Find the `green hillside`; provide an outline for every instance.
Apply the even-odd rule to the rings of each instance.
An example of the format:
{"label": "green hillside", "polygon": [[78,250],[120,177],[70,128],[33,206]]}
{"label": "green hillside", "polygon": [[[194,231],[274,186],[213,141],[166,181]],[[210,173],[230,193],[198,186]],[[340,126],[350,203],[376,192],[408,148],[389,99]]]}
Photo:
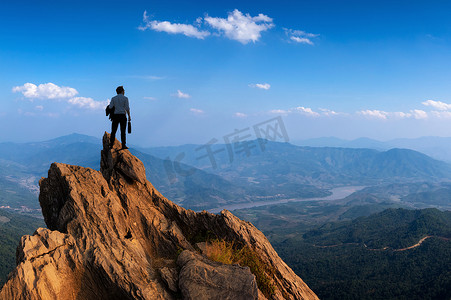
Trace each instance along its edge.
{"label": "green hillside", "polygon": [[[451,212],[432,209],[418,210],[390,209],[370,216],[358,218],[352,221],[328,223],[302,234],[298,234],[281,242],[274,243],[275,248],[288,265],[314,290],[321,299],[450,299],[451,295],[451,224]],[[421,244],[416,245],[421,239],[429,236]]]}
{"label": "green hillside", "polygon": [[18,214],[11,213],[0,209],[0,235],[1,239],[0,244],[0,288],[6,281],[7,275],[13,270],[16,265],[15,255],[17,246],[18,246],[21,236],[26,234],[30,235],[33,234],[36,229],[40,227],[45,227],[44,220]]}

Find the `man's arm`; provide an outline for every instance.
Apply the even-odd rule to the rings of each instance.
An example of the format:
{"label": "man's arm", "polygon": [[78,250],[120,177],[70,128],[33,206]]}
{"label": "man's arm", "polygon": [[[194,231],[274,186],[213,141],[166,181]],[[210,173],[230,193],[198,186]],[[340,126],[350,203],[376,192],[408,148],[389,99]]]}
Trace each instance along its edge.
{"label": "man's arm", "polygon": [[130,110],[129,105],[129,101],[127,97],[126,100],[125,105],[126,103],[125,108],[125,109],[128,115],[128,121],[131,121]]}

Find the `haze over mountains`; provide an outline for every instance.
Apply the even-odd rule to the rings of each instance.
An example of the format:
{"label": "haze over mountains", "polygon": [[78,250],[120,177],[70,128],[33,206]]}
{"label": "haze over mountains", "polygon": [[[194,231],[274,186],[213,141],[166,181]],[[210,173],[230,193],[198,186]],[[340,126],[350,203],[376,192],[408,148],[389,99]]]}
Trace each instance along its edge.
{"label": "haze over mountains", "polygon": [[[253,139],[246,144],[215,144],[210,149],[214,155],[209,158],[204,145],[185,145],[170,147],[131,147],[130,152],[142,161],[146,169],[146,176],[163,195],[186,208],[197,210],[235,206],[239,204],[275,204],[236,210],[232,212],[262,230],[298,274],[314,287],[322,299],[335,299],[349,295],[362,299],[370,299],[374,295],[381,295],[387,299],[395,299],[402,294],[417,295],[419,290],[424,296],[450,295],[451,291],[441,285],[449,283],[449,273],[436,259],[446,262],[450,252],[449,232],[435,230],[449,227],[450,214],[434,210],[408,211],[404,209],[436,207],[443,210],[451,209],[451,166],[415,150],[397,148],[377,149],[351,147],[325,147],[301,146]],[[99,170],[101,141],[95,137],[73,134],[48,141],[22,144],[0,143],[0,207],[10,206],[14,210],[40,217],[41,212],[37,197],[39,177],[46,176],[50,164],[56,161]],[[27,219],[13,218],[10,210],[0,217],[0,231],[4,232],[7,243],[0,243],[5,255],[14,256],[13,241],[21,234],[33,232],[24,223]],[[426,235],[439,235],[442,239],[427,239],[416,252],[396,252],[396,247],[408,246]],[[331,200],[323,197],[330,195],[337,187],[359,190],[344,198]],[[13,260],[0,260],[2,281],[13,267]],[[436,285],[418,287],[422,280],[439,280]],[[392,247],[386,251],[368,251],[369,246],[376,248]],[[388,286],[383,276],[387,271],[391,279]],[[344,269],[349,270],[343,279],[338,275]],[[377,277],[370,277],[374,268]],[[341,243],[346,244],[342,248],[334,245]],[[334,246],[329,248],[318,248],[318,246]],[[396,270],[389,269],[393,265],[398,266]],[[385,237],[393,237],[389,242]],[[367,290],[370,285],[374,291]]]}
{"label": "haze over mountains", "polygon": [[[451,179],[451,166],[421,153],[406,149],[392,149],[385,151],[370,149],[331,147],[311,147],[297,146],[287,143],[264,141],[264,148],[260,148],[262,140],[248,141],[249,151],[238,151],[240,145],[234,144],[229,145],[217,144],[212,147],[214,163],[205,153],[204,145],[185,145],[173,147],[137,148],[130,151],[145,163],[149,178],[162,192],[177,203],[196,210],[220,207],[225,204],[282,199],[322,197],[329,195],[329,189],[337,186],[348,185],[377,185],[394,183],[447,181]],[[21,207],[39,209],[36,199],[37,181],[46,174],[49,165],[55,161],[99,169],[100,140],[94,137],[73,134],[48,141],[22,144],[8,143],[0,143],[0,183],[2,187],[0,194],[0,206]],[[182,159],[176,160],[181,153]]]}
{"label": "haze over mountains", "polygon": [[387,141],[380,141],[364,137],[352,140],[346,140],[334,137],[325,137],[294,141],[294,144],[302,146],[323,147],[333,147],[356,148],[368,148],[380,150],[386,150],[394,148],[402,148],[414,150],[421,152],[436,159],[451,162],[451,137],[446,137],[427,136],[423,137],[408,139],[410,138],[400,138]]}

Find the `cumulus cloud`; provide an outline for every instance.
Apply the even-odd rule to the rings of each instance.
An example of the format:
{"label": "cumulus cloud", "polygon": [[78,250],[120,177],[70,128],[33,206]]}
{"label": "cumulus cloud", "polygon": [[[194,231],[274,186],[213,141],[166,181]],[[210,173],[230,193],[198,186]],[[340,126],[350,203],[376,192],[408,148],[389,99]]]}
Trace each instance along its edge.
{"label": "cumulus cloud", "polygon": [[322,115],[329,116],[335,116],[340,114],[342,114],[335,111],[328,109],[323,108],[319,108],[319,111],[320,109]]}
{"label": "cumulus cloud", "polygon": [[234,115],[234,116],[239,118],[243,118],[247,117],[247,114],[239,112],[236,112]]}
{"label": "cumulus cloud", "polygon": [[416,119],[424,119],[428,118],[428,114],[425,111],[416,109],[415,110],[411,110],[411,112],[412,116]]}
{"label": "cumulus cloud", "polygon": [[258,83],[256,84],[249,84],[250,87],[258,88],[260,89],[269,90],[271,86],[270,84],[266,83]]}
{"label": "cumulus cloud", "polygon": [[430,114],[434,117],[444,119],[450,119],[451,117],[451,111],[431,111]]}
{"label": "cumulus cloud", "polygon": [[275,109],[271,110],[270,109],[269,113],[276,114],[286,115],[292,112],[291,111],[291,110]]}
{"label": "cumulus cloud", "polygon": [[358,111],[357,114],[365,116],[370,118],[387,120],[388,119],[402,119],[407,118],[424,119],[428,118],[428,113],[422,110],[414,109],[415,110],[411,110],[408,112],[390,112],[378,110],[366,110]]}
{"label": "cumulus cloud", "polygon": [[301,30],[296,30],[284,28],[285,32],[289,37],[291,41],[298,43],[313,45],[315,44],[312,40],[312,39],[319,36],[319,34],[315,34],[306,32]]}
{"label": "cumulus cloud", "polygon": [[391,116],[393,117],[402,119],[403,118],[408,118],[412,117],[412,113],[408,112],[387,112],[387,116]]}
{"label": "cumulus cloud", "polygon": [[224,34],[227,38],[238,41],[243,44],[246,44],[250,42],[255,42],[259,40],[262,32],[274,27],[272,18],[262,14],[253,17],[248,14],[244,14],[236,9],[232,12],[229,12],[227,18],[212,17],[208,16],[204,18],[205,22],[215,29]]}
{"label": "cumulus cloud", "polygon": [[72,97],[78,94],[77,90],[71,87],[59,86],[53,83],[48,83],[36,85],[32,83],[26,83],[21,86],[16,86],[12,88],[12,92],[18,92],[22,93],[24,97],[31,100],[36,99],[48,99],[52,100],[57,99],[63,99]]}
{"label": "cumulus cloud", "polygon": [[318,113],[313,111],[311,108],[307,108],[300,106],[295,108],[296,111],[301,113],[302,114],[308,115],[311,116],[319,116],[319,114]]}
{"label": "cumulus cloud", "polygon": [[357,112],[357,113],[367,117],[379,119],[387,119],[388,113],[384,111],[376,110],[364,110]]}
{"label": "cumulus cloud", "polygon": [[144,11],[143,17],[143,21],[144,25],[138,27],[138,29],[143,31],[148,30],[152,30],[160,32],[164,32],[172,34],[182,34],[189,37],[195,37],[193,38],[203,39],[211,34],[207,31],[202,31],[192,25],[187,24],[173,23],[166,21],[162,21],[150,20],[147,14],[147,11]]}
{"label": "cumulus cloud", "polygon": [[[108,101],[95,101],[94,99],[87,97],[73,97],[78,95],[78,91],[74,88],[63,86],[59,86],[53,83],[48,83],[36,85],[32,83],[26,83],[21,86],[16,86],[12,88],[12,92],[18,92],[22,93],[24,97],[30,99],[31,101],[36,100],[55,100],[70,104],[72,107],[76,107],[91,110],[104,109],[108,103]],[[35,111],[44,111],[44,105],[35,105]],[[52,117],[60,115],[56,113],[40,114]],[[19,113],[25,114],[30,112],[23,112],[19,111]]]}
{"label": "cumulus cloud", "polygon": [[445,103],[440,101],[428,100],[421,103],[426,106],[430,106],[436,109],[445,111],[446,110],[451,110],[451,104]]}
{"label": "cumulus cloud", "polygon": [[106,105],[108,105],[108,101],[95,101],[94,99],[87,97],[75,97],[68,100],[68,103],[77,107],[92,110],[96,110],[105,109]]}
{"label": "cumulus cloud", "polygon": [[203,114],[204,112],[203,110],[194,108],[190,108],[190,111],[195,114]]}
{"label": "cumulus cloud", "polygon": [[178,98],[184,98],[186,99],[191,97],[190,95],[179,90],[178,89],[176,94],[172,94],[172,96],[174,96]]}
{"label": "cumulus cloud", "polygon": [[302,43],[311,45],[315,45],[314,44],[311,40],[307,38],[303,38],[294,36],[291,36],[290,39],[298,43]]}
{"label": "cumulus cloud", "polygon": [[314,117],[316,117],[320,115],[320,114],[314,111],[310,108],[302,107],[304,106],[298,106],[300,107],[291,108],[287,110],[279,109],[270,110],[269,112],[273,114],[279,114],[286,115],[294,113],[299,113],[303,115]]}

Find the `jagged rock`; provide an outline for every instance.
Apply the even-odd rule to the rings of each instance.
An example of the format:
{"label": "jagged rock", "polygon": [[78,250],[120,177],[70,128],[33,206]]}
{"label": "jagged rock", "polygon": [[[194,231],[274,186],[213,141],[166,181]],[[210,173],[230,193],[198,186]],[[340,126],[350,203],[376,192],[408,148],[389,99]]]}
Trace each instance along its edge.
{"label": "jagged rock", "polygon": [[185,249],[178,258],[177,263],[181,269],[179,277],[179,285],[185,299],[194,300],[247,300],[258,299],[258,291],[255,277],[250,271],[248,267],[241,267],[237,265],[227,265],[211,261],[200,255]]}
{"label": "jagged rock", "polygon": [[[195,253],[194,242],[198,242],[199,237],[210,235],[247,246],[255,252],[270,271],[269,275],[276,288],[271,299],[318,299],[301,279],[282,261],[264,235],[251,224],[240,220],[228,211],[223,211],[218,215],[205,212],[197,213],[183,208],[166,199],[147,181],[143,164],[127,150],[120,150],[121,144],[116,140],[113,149],[108,149],[109,134],[105,133],[103,141],[104,148],[101,152],[101,171],[58,163],[53,163],[50,167],[47,178],[41,179],[39,200],[48,229],[38,229],[33,236],[22,236],[17,252],[17,266],[0,292],[0,299],[175,299],[179,296],[174,273],[176,269],[175,261],[181,249],[193,255],[194,259],[185,262],[179,275],[179,285],[183,298],[189,298],[191,292],[185,272],[194,272],[188,266],[195,262],[216,276],[225,276],[226,269],[242,270],[242,267],[219,265]],[[247,280],[243,292],[255,296],[255,284]],[[214,277],[198,277],[201,287],[214,282]],[[222,289],[209,286],[210,298],[221,293]],[[257,290],[257,297],[263,298],[261,291]],[[187,254],[178,258],[181,263]]]}
{"label": "jagged rock", "polygon": [[163,280],[171,291],[176,292],[178,291],[178,273],[176,268],[172,268],[164,267],[160,269],[160,273]]}

